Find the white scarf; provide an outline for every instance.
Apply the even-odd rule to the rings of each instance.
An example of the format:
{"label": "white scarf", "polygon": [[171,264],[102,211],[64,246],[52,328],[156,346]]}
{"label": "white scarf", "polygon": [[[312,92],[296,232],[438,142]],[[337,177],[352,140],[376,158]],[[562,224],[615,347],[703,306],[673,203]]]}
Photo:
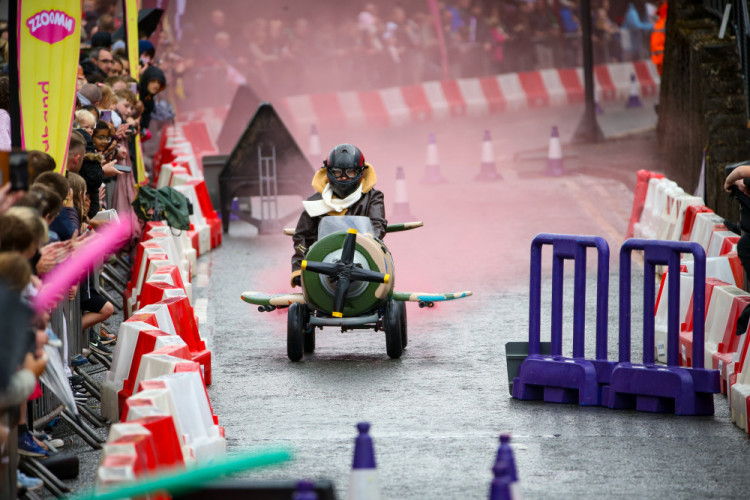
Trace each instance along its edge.
{"label": "white scarf", "polygon": [[312,217],[320,216],[328,213],[332,211],[341,212],[355,203],[362,197],[362,184],[360,183],[355,191],[343,199],[334,198],[334,194],[330,183],[328,183],[321,194],[323,199],[309,201],[305,199],[302,203],[307,213]]}

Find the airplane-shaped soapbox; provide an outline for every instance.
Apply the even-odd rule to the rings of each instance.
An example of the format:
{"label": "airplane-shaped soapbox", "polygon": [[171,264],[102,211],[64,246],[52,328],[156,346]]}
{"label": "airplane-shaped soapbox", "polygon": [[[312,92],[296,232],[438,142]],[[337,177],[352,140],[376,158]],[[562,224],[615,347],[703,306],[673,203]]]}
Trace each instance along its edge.
{"label": "airplane-shaped soapbox", "polygon": [[[435,302],[457,299],[472,295],[470,291],[443,294],[394,291],[394,267],[392,255],[382,241],[376,238],[369,218],[358,216],[328,216],[321,219],[318,230],[318,239],[308,250],[303,261],[301,278],[302,292],[272,295],[250,291],[242,294],[243,301],[257,305],[260,312],[288,307],[287,334],[287,353],[290,360],[299,362],[305,353],[312,353],[315,348],[315,329],[326,326],[340,327],[342,332],[355,329],[384,330],[388,357],[398,359],[407,345],[407,323],[405,301],[419,302],[420,307],[432,307]],[[396,232],[422,227],[422,222],[387,225],[387,232]],[[294,230],[286,229],[284,234],[293,234]]]}

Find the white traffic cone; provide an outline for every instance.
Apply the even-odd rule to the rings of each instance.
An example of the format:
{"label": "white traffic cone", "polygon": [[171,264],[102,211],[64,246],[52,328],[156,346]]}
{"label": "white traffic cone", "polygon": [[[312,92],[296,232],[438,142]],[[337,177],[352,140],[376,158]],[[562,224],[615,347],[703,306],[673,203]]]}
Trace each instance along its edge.
{"label": "white traffic cone", "polygon": [[503,178],[501,174],[496,170],[494,149],[489,130],[485,130],[482,144],[481,157],[480,171],[474,180],[481,181],[487,181],[502,180]]}
{"label": "white traffic cone", "polygon": [[375,461],[373,443],[369,433],[370,424],[366,422],[361,422],[356,425],[359,433],[355,441],[355,445],[352,468],[347,495],[347,500],[380,500],[380,486]]}
{"label": "white traffic cone", "polygon": [[630,80],[629,92],[629,96],[626,104],[626,108],[639,108],[643,106],[640,98],[639,91],[639,85],[637,80],[636,75],[631,73]]}
{"label": "white traffic cone", "polygon": [[551,131],[548,150],[548,161],[546,175],[553,176],[558,176],[563,174],[563,158],[559,134],[557,126],[553,126]]}
{"label": "white traffic cone", "polygon": [[440,172],[438,151],[434,133],[430,133],[428,137],[428,141],[426,155],[426,163],[425,176],[422,182],[434,184],[447,182]]}
{"label": "white traffic cone", "polygon": [[311,162],[316,169],[322,165],[322,161],[321,144],[316,125],[312,124],[311,126],[308,151],[308,156]]}
{"label": "white traffic cone", "polygon": [[394,222],[406,222],[415,220],[414,216],[411,214],[405,177],[403,166],[398,166],[397,169],[395,185],[395,193],[393,210],[393,214],[392,218]]}

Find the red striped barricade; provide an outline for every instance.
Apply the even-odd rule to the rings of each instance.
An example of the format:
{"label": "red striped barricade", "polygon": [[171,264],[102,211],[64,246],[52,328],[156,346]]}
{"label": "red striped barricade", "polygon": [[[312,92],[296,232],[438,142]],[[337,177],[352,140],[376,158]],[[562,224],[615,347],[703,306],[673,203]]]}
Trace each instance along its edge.
{"label": "red striped barricade", "polygon": [[[506,111],[580,103],[583,99],[583,73],[581,68],[565,68],[498,75],[418,84],[367,91],[328,92],[315,94],[291,96],[281,99],[279,105],[288,112],[298,129],[307,130],[312,125],[328,128],[366,126],[373,127],[389,127],[465,115],[478,116]],[[597,97],[600,102],[628,98],[631,85],[631,76],[635,76],[641,95],[654,96],[659,84],[659,76],[650,60],[596,66],[594,72]]]}
{"label": "red striped barricade", "polygon": [[121,323],[118,332],[118,341],[115,345],[110,369],[100,387],[101,401],[101,413],[104,418],[112,422],[116,422],[120,414],[120,409],[118,401],[118,393],[123,387],[124,382],[130,371],[140,332],[149,331],[159,331],[155,317],[147,317],[139,315],[134,316]]}
{"label": "red striped barricade", "polygon": [[685,214],[688,206],[703,205],[704,201],[701,197],[693,196],[681,190],[677,191],[667,192],[667,204],[661,216],[661,222],[657,230],[657,239],[679,241],[684,223]]}
{"label": "red striped barricade", "polygon": [[[181,247],[182,242],[176,239],[171,235],[165,235],[159,232],[150,232],[148,242],[153,242],[159,244],[176,264],[168,264],[173,265],[178,271],[178,275],[186,292],[188,294],[191,282],[191,277],[190,262],[184,257],[184,253]],[[147,276],[146,281],[150,278]]]}
{"label": "red striped barricade", "polygon": [[[200,206],[200,202],[194,186],[189,184],[175,186],[175,189],[183,194],[190,201],[193,206],[193,215],[190,215],[191,229],[188,233],[192,241],[195,249],[195,235],[197,235],[198,246],[196,249],[199,256],[205,255],[211,250],[212,232],[212,227],[203,216]],[[221,227],[220,220],[218,226],[220,233]]]}
{"label": "red striped barricade", "polygon": [[[662,275],[656,301],[654,326],[655,332],[655,358],[658,362],[667,363],[667,331],[668,309],[668,290],[667,281],[668,271]],[[679,313],[680,324],[682,329],[685,324],[692,302],[693,276],[686,273],[680,272],[680,290]]]}
{"label": "red striped barricade", "polygon": [[736,251],[736,246],[739,240],[740,236],[733,232],[717,230],[712,232],[706,253],[706,257],[718,257]]}
{"label": "red striped barricade", "polygon": [[131,359],[130,367],[128,371],[127,378],[121,384],[122,388],[118,393],[118,416],[121,415],[124,405],[125,400],[133,394],[134,390],[137,386],[138,376],[141,364],[145,355],[155,352],[174,352],[179,349],[184,349],[178,352],[189,352],[184,341],[178,337],[159,330],[149,330],[139,332],[138,340]]}
{"label": "red striped barricade", "polygon": [[153,314],[156,318],[160,329],[170,334],[177,335],[185,341],[190,351],[192,360],[198,362],[201,366],[206,383],[211,385],[211,351],[206,348],[205,340],[200,338],[197,321],[192,308],[187,297],[174,297],[140,308],[139,313]]}
{"label": "red striped barricade", "polygon": [[173,162],[162,164],[156,186],[158,189],[167,186],[171,186],[174,175],[178,174],[189,175],[188,169],[182,164],[177,164]]}
{"label": "red striped barricade", "polygon": [[650,180],[652,178],[664,178],[663,174],[652,172],[645,170],[639,170],[637,173],[637,180],[628,228],[626,234],[626,239],[634,236],[634,227],[636,223],[640,221],[641,215],[643,211]]}
{"label": "red striped barricade", "polygon": [[[679,341],[680,353],[680,357],[679,362],[680,366],[691,367],[693,366],[692,354],[693,350],[693,330],[692,297],[691,297],[689,310],[684,325],[681,329]],[[715,291],[722,288],[732,286],[728,283],[717,279],[706,277],[705,305],[706,315],[707,318],[711,310],[711,306]],[[713,323],[720,321],[721,314],[719,305],[714,307]],[[706,319],[705,325],[707,329],[709,324]]]}
{"label": "red striped barricade", "polygon": [[156,454],[157,462],[161,470],[165,470],[184,467],[185,464],[179,439],[172,416],[165,413],[161,415],[153,415],[141,417],[124,424],[117,425],[138,425],[150,431],[155,438],[156,442]]}
{"label": "red striped barricade", "polygon": [[[706,258],[706,277],[715,278],[740,288],[744,288],[744,273],[741,262],[736,252],[732,252],[718,257]],[[692,274],[693,270],[693,261],[687,260],[680,263],[688,273]]]}
{"label": "red striped barricade", "polygon": [[661,213],[666,203],[666,198],[665,189],[676,187],[676,183],[666,178],[650,178],[643,209],[640,220],[634,226],[634,234],[635,238],[651,239],[655,238],[657,226],[661,217]]}
{"label": "red striped barricade", "polygon": [[701,205],[694,206],[688,206],[686,210],[685,217],[683,224],[682,232],[679,240],[685,241],[689,241],[691,237],[696,215],[699,213],[713,213],[713,210],[705,206]]}
{"label": "red striped barricade", "polygon": [[147,241],[157,236],[168,236],[172,238],[178,251],[181,261],[187,261],[189,269],[189,276],[194,277],[197,273],[197,253],[193,247],[186,231],[178,230],[174,230],[163,221],[148,222],[142,236],[142,242]]}
{"label": "red striped barricade", "polygon": [[707,212],[696,213],[689,241],[698,242],[706,251],[710,242],[711,236],[714,231],[726,231],[727,229],[724,223],[724,219],[715,213]]}
{"label": "red striped barricade", "polygon": [[738,364],[740,368],[740,372],[732,375],[736,375],[736,383],[730,383],[729,391],[730,399],[731,417],[733,422],[740,428],[750,434],[750,425],[748,421],[750,401],[750,358],[747,354],[747,347],[749,343],[745,341],[744,347]]}
{"label": "red striped barricade", "polygon": [[180,372],[153,379],[148,383],[155,387],[154,381],[163,381],[158,388],[149,388],[137,393],[127,399],[123,416],[124,421],[130,421],[132,416],[140,414],[132,409],[139,406],[153,406],[173,416],[176,429],[184,444],[183,455],[194,458],[199,464],[206,463],[224,454],[226,450],[226,442],[221,428],[215,423],[199,372]]}
{"label": "red striped barricade", "polygon": [[747,340],[748,334],[748,328],[743,334],[737,336],[739,337],[736,350],[733,354],[729,362],[723,363],[724,359],[721,360],[724,374],[722,384],[726,386],[726,393],[729,401],[730,409],[732,404],[732,393],[731,388],[736,382],[744,367],[749,343]]}
{"label": "red striped barricade", "polygon": [[742,312],[750,303],[750,294],[734,286],[717,287],[713,293],[706,320],[706,332],[704,354],[704,366],[719,369],[718,364],[722,354],[728,354],[727,359],[731,360],[732,354],[737,350],[736,327],[737,319]]}

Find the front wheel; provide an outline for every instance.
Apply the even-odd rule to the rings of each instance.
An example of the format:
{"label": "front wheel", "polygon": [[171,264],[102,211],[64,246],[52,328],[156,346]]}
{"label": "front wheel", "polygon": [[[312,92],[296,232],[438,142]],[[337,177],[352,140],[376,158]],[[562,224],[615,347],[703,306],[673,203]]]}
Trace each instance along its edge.
{"label": "front wheel", "polygon": [[314,326],[307,326],[307,327],[304,333],[304,353],[313,353],[315,349],[316,345],[316,332]]}
{"label": "front wheel", "polygon": [[306,325],[306,313],[304,304],[294,303],[289,306],[287,329],[287,352],[288,358],[292,361],[300,361],[304,353],[304,333]]}
{"label": "front wheel", "polygon": [[401,337],[402,348],[406,348],[408,343],[407,324],[407,318],[406,303],[404,302],[398,301],[400,321]]}
{"label": "front wheel", "polygon": [[386,303],[383,320],[383,327],[385,332],[386,344],[386,350],[389,357],[393,359],[397,359],[401,357],[403,351],[401,323],[400,309],[396,301],[390,300]]}

